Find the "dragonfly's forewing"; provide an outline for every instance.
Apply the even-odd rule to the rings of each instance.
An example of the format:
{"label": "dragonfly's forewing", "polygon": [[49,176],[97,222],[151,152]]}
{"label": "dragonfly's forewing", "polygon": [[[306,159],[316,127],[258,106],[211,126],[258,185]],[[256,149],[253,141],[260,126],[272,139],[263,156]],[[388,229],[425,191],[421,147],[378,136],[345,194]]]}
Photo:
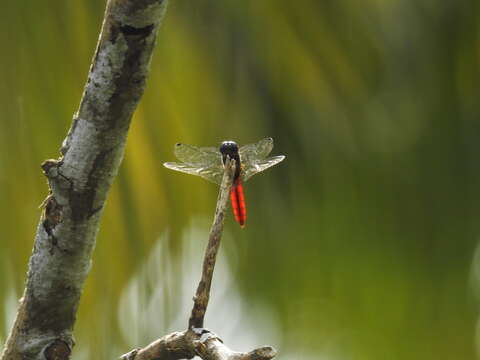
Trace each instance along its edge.
{"label": "dragonfly's forewing", "polygon": [[177,159],[185,163],[190,165],[197,166],[209,164],[214,164],[220,162],[221,166],[221,155],[217,148],[211,147],[199,147],[187,144],[177,143],[175,145],[174,152]]}
{"label": "dragonfly's forewing", "polygon": [[170,169],[185,173],[199,176],[207,180],[220,185],[223,177],[223,166],[221,154],[215,147],[200,147],[184,144],[176,144],[174,151],[176,157],[183,163],[171,162],[164,163],[164,166]]}
{"label": "dragonfly's forewing", "polygon": [[254,144],[250,144],[242,146],[239,150],[240,157],[243,162],[248,162],[256,160],[265,159],[269,155],[273,148],[273,138],[265,138]]}
{"label": "dragonfly's forewing", "polygon": [[273,148],[273,138],[265,138],[254,144],[245,145],[239,149],[240,158],[242,162],[242,181],[247,181],[250,177],[271,167],[277,164],[283,160],[286,156],[278,156],[266,158],[269,155]]}

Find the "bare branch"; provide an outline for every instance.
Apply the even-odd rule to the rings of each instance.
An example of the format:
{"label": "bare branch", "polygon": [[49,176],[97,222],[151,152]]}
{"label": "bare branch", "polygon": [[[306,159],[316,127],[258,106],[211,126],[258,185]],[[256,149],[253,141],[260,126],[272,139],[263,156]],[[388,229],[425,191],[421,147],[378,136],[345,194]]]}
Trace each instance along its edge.
{"label": "bare branch", "polygon": [[189,321],[189,328],[203,328],[204,318],[208,304],[210,291],[214,268],[222,234],[225,215],[228,203],[229,196],[235,170],[235,160],[231,159],[226,160],[224,173],[218,196],[215,214],[204,259],[201,279],[197,288],[196,294],[194,298],[194,304]]}
{"label": "bare branch", "polygon": [[50,186],[50,194],[44,203],[44,213],[38,226],[33,253],[30,259],[26,286],[13,327],[1,358],[5,360],[36,359],[60,360],[69,358],[73,344],[72,332],[80,297],[86,277],[90,269],[91,258],[102,212],[107,194],[123,156],[126,138],[132,115],[144,91],[151,55],[155,44],[157,31],[166,5],[166,0],[109,0],[106,11],[100,36],[78,112],[74,116],[72,125],[61,149],[62,157],[57,160],[49,160],[41,164]]}
{"label": "bare branch", "polygon": [[198,340],[194,341],[194,345],[198,356],[205,360],[268,360],[273,358],[276,354],[276,350],[268,346],[256,349],[248,353],[236,352],[229,349],[217,335],[213,333],[203,330],[202,337]]}
{"label": "bare branch", "polygon": [[227,158],[223,177],[218,196],[215,214],[204,259],[201,279],[194,300],[194,306],[189,321],[189,328],[185,331],[172,333],[154,342],[142,349],[135,349],[122,356],[121,360],[170,360],[191,359],[196,355],[205,360],[270,360],[276,356],[276,350],[269,346],[262,347],[247,353],[231,351],[215,333],[203,328],[204,318],[208,305],[213,274],[223,229],[224,220],[227,209],[229,195],[235,171],[235,161]]}
{"label": "bare branch", "polygon": [[193,358],[196,354],[192,344],[191,333],[185,332],[175,332],[159,339],[142,349],[136,349],[124,355],[122,355],[120,359],[125,360],[149,360],[160,359],[165,360],[188,359]]}
{"label": "bare branch", "polygon": [[247,353],[231,351],[217,335],[205,329],[194,328],[180,333],[176,332],[166,336],[154,342],[142,349],[136,349],[120,357],[121,360],[170,360],[191,359],[196,355],[205,360],[268,360],[273,359],[276,355],[276,350],[271,347],[267,346],[259,348]]}

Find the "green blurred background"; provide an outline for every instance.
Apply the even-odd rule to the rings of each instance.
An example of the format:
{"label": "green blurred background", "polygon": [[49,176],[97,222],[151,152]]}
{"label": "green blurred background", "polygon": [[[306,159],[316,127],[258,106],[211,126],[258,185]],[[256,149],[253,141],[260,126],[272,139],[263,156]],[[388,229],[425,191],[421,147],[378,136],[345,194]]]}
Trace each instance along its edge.
{"label": "green blurred background", "polygon": [[[133,120],[124,162],[109,197],[76,326],[77,345],[74,359],[111,358],[173,330],[184,329],[216,198],[217,187],[200,179],[163,169],[162,162],[174,160],[173,144],[179,141],[208,147],[230,138],[244,145],[270,135],[275,139],[274,155],[286,154],[286,162],[251,180],[245,187],[249,216],[245,230],[240,229],[230,216],[214,287],[206,324],[240,350],[267,342],[280,349],[279,359],[469,360],[477,358],[480,345],[477,328],[480,293],[480,251],[476,250],[480,237],[480,148],[480,5],[478,1],[387,0],[316,0],[172,0],[158,38],[146,92]],[[39,166],[44,159],[55,157],[79,102],[102,20],[105,2],[92,0],[39,2],[21,0],[0,2],[0,229],[0,341],[7,335],[22,288],[41,204],[48,191]]]}

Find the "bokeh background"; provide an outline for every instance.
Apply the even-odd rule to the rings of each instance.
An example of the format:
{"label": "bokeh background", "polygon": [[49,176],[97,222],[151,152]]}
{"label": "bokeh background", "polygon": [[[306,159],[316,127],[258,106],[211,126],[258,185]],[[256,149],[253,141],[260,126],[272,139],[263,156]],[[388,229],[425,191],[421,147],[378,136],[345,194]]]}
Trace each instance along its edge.
{"label": "bokeh background", "polygon": [[[246,229],[241,230],[230,216],[227,220],[220,265],[214,278],[213,299],[205,324],[239,350],[269,342],[280,350],[279,359],[378,360],[468,360],[479,358],[480,234],[480,1],[378,0],[243,0],[175,0],[171,2],[158,38],[146,94],[134,116],[124,161],[109,197],[90,273],[81,303],[76,329],[77,344],[74,359],[113,358],[173,330],[184,329],[216,200],[216,187],[205,180],[166,170],[161,163],[173,160],[173,144],[179,141],[210,147],[228,138],[245,145],[271,135],[275,140],[274,154],[286,154],[286,161],[252,180],[245,186],[249,216]],[[38,2],[19,0],[0,2],[0,341],[6,338],[21,293],[41,204],[48,191],[39,166],[44,159],[55,157],[79,102],[103,17],[104,0]]]}

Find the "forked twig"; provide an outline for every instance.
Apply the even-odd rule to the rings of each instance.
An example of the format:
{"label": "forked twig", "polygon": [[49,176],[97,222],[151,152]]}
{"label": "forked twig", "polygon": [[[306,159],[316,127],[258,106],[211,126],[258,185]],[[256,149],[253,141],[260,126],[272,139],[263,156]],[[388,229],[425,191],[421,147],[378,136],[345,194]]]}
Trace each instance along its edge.
{"label": "forked twig", "polygon": [[175,332],[158,339],[142,349],[135,349],[121,356],[121,360],[169,360],[192,359],[195,355],[205,360],[268,360],[276,357],[276,350],[268,345],[249,352],[237,352],[230,350],[216,334],[203,328],[204,318],[208,305],[213,274],[223,229],[224,220],[227,209],[229,194],[233,181],[235,166],[235,161],[227,158],[223,177],[218,196],[214,220],[210,231],[209,240],[205,254],[202,271],[202,276],[197,289],[187,331],[181,332]]}

